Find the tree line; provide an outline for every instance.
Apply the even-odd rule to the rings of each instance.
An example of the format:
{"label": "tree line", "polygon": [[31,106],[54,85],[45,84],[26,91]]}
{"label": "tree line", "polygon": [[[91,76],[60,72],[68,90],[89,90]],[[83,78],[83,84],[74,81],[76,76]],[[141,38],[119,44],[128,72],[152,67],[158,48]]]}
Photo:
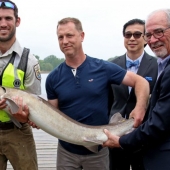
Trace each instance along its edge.
{"label": "tree line", "polygon": [[40,65],[40,70],[43,72],[49,72],[51,71],[56,67],[63,62],[64,62],[65,59],[63,58],[58,58],[54,55],[47,56],[47,57],[43,59],[45,60],[41,60],[39,56],[35,55],[35,56],[38,60]]}
{"label": "tree line", "polygon": [[[34,56],[38,59],[40,66],[40,70],[43,72],[49,72],[51,71],[63,62],[65,61],[65,58],[58,58],[54,55],[50,55],[45,58],[43,59],[45,60],[41,60],[39,56],[37,55]],[[114,57],[113,58],[109,58],[108,61],[111,61]]]}

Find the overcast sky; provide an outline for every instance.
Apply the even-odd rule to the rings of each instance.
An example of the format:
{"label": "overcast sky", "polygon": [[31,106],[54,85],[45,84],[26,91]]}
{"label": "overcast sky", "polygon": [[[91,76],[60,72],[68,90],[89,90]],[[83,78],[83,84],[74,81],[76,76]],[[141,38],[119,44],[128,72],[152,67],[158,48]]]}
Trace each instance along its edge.
{"label": "overcast sky", "polygon": [[[107,60],[109,58],[120,55],[124,54],[126,50],[123,43],[122,28],[125,22],[131,19],[137,18],[145,20],[148,14],[154,10],[164,8],[170,7],[170,0],[103,0],[26,0],[13,0],[17,5],[19,9],[19,15],[21,18],[21,23],[17,30],[17,37],[21,45],[31,49],[31,53],[38,55],[42,59],[50,55],[54,55],[60,58],[64,58],[64,54],[60,51],[56,34],[56,28],[57,22],[61,19],[65,17],[75,17],[79,19],[82,23],[85,34],[85,38],[83,43],[84,53],[94,57]],[[154,55],[148,47],[145,49],[148,53]]]}

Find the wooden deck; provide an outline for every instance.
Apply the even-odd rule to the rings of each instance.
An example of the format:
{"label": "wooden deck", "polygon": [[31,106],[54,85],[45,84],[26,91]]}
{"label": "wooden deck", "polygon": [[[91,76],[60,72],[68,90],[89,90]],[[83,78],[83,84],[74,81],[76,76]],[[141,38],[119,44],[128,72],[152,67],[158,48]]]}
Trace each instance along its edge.
{"label": "wooden deck", "polygon": [[[57,145],[58,141],[57,138],[54,137],[41,130],[33,129],[34,138],[35,140],[37,153],[38,161],[38,169],[41,170],[56,170],[56,163]],[[13,169],[9,162],[7,170],[13,170]]]}

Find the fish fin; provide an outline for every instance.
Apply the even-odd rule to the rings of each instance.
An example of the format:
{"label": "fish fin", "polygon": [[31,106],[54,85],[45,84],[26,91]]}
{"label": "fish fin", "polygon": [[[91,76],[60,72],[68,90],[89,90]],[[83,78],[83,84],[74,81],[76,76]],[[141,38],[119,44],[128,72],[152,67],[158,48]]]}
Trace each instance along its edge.
{"label": "fish fin", "polygon": [[99,152],[98,147],[98,146],[103,144],[103,141],[92,138],[86,138],[88,137],[84,138],[85,141],[93,143],[96,143],[96,145],[90,146],[85,146],[87,149],[94,153],[98,153]]}
{"label": "fish fin", "polygon": [[109,124],[112,125],[116,125],[121,123],[125,121],[126,119],[122,117],[122,115],[118,112],[114,114],[110,119]]}
{"label": "fish fin", "polygon": [[6,99],[6,103],[10,109],[12,114],[13,114],[17,113],[19,108],[17,104],[11,99],[9,98],[4,98]]}
{"label": "fish fin", "polygon": [[94,153],[98,153],[99,152],[98,149],[98,145],[93,145],[95,146],[88,146],[90,147],[86,146],[85,146],[87,149]]}
{"label": "fish fin", "polygon": [[18,106],[13,100],[9,98],[5,98],[6,100],[6,102],[8,106],[4,109],[2,110],[6,111],[6,112],[10,118],[13,123],[19,128],[23,127],[22,126],[18,120],[14,117],[13,116],[12,114],[16,113],[17,112],[18,112],[19,107]]}
{"label": "fish fin", "polygon": [[103,141],[99,140],[95,139],[97,138],[88,137],[90,138],[85,137],[84,140],[85,141],[93,143],[96,143],[96,145],[102,145],[103,143]]}

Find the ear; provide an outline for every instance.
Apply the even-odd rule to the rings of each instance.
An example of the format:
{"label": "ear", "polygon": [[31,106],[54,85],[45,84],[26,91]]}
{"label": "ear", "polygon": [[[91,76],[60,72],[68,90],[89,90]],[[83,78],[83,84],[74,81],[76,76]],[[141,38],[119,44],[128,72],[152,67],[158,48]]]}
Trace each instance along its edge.
{"label": "ear", "polygon": [[16,26],[17,28],[20,24],[20,22],[21,20],[19,16],[16,20]]}
{"label": "ear", "polygon": [[147,45],[147,42],[145,40],[144,49]]}
{"label": "ear", "polygon": [[85,35],[85,33],[83,32],[81,32],[81,40],[82,38],[81,42],[83,42]]}
{"label": "ear", "polygon": [[144,49],[147,45],[147,42],[145,40],[143,35],[144,45]]}

